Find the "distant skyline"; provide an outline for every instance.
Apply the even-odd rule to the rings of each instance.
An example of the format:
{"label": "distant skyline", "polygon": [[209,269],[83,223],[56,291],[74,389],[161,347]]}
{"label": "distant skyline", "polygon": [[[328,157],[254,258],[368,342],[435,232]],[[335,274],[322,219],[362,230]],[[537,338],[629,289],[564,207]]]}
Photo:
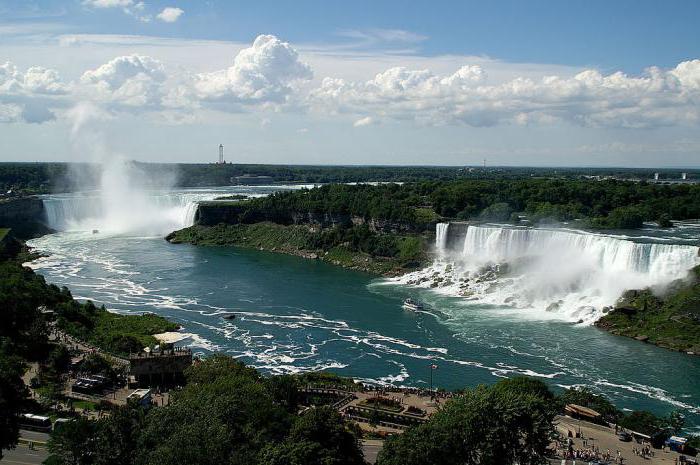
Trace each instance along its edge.
{"label": "distant skyline", "polygon": [[147,162],[216,162],[220,142],[226,147],[226,160],[234,163],[432,165],[482,165],[560,166],[700,167],[700,1],[513,1],[351,2],[306,1],[254,4],[232,1],[47,0],[43,1],[0,0],[0,161],[99,161],[116,155]]}

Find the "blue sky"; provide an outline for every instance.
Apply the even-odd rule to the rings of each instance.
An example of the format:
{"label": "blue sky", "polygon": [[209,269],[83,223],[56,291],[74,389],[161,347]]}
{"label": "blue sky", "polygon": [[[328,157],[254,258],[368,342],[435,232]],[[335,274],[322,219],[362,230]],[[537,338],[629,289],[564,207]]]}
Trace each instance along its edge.
{"label": "blue sky", "polygon": [[284,163],[478,164],[485,157],[493,164],[534,165],[700,166],[700,27],[700,1],[499,1],[487,2],[311,1],[277,2],[104,0],[42,1],[0,0],[0,63],[9,62],[0,73],[0,160],[95,160],[116,154],[147,161],[206,161],[221,140],[235,161]]}

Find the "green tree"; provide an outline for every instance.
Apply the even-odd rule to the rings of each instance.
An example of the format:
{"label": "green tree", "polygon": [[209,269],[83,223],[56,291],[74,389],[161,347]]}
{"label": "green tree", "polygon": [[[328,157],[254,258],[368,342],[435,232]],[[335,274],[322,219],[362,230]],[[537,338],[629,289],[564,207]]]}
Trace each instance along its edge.
{"label": "green tree", "polygon": [[66,423],[60,428],[53,432],[50,437],[48,443],[48,449],[53,457],[52,460],[56,463],[67,465],[91,465],[95,463],[95,453],[94,449],[95,439],[95,431],[96,423],[82,417],[79,417],[74,420]]}
{"label": "green tree", "polygon": [[95,444],[95,465],[127,465],[135,463],[136,454],[140,432],[145,420],[143,408],[120,407],[111,411],[110,415],[100,420],[96,425]]}
{"label": "green tree", "polygon": [[27,395],[27,390],[21,377],[25,367],[23,361],[18,357],[10,355],[6,350],[4,342],[0,337],[0,460],[2,457],[2,450],[12,448],[16,445],[19,437],[19,427],[17,419],[17,415],[21,412],[22,405]]}
{"label": "green tree", "polygon": [[507,465],[511,464],[530,465],[538,464],[543,461],[552,430],[553,410],[547,401],[540,396],[508,389],[497,389],[481,386],[446,403],[444,407],[433,415],[426,424],[411,428],[402,435],[388,439],[378,458],[377,465]]}
{"label": "green tree", "polygon": [[336,410],[328,406],[313,408],[308,411],[296,421],[287,439],[280,444],[268,447],[263,454],[261,465],[363,465],[364,461],[358,438],[355,434],[346,427],[342,418]]}

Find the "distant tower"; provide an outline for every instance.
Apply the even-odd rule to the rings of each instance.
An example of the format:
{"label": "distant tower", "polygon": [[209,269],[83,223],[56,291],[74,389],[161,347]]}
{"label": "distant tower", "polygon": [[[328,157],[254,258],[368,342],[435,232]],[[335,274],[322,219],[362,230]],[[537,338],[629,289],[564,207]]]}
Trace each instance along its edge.
{"label": "distant tower", "polygon": [[220,144],[219,147],[219,164],[223,164],[224,162],[224,148],[223,144]]}
{"label": "distant tower", "polygon": [[483,168],[486,169],[486,165],[487,161],[485,158],[483,161]]}
{"label": "distant tower", "polygon": [[659,180],[659,173],[657,172],[658,173],[654,173],[654,180],[657,181]]}
{"label": "distant tower", "polygon": [[687,173],[683,172],[682,174],[681,172],[681,179],[683,180],[687,180]]}

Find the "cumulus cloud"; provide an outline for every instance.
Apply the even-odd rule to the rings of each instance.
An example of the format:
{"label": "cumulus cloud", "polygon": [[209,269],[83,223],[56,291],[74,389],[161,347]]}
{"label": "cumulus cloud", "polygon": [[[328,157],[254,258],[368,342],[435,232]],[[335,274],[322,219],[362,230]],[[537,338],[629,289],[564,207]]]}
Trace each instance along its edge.
{"label": "cumulus cloud", "polygon": [[115,58],[95,69],[86,71],[80,78],[81,83],[96,100],[144,110],[161,108],[166,91],[164,84],[167,77],[163,64],[159,61],[151,57],[138,55],[130,55]]}
{"label": "cumulus cloud", "polygon": [[67,85],[63,83],[57,71],[40,67],[32,67],[22,73],[11,61],[0,65],[0,122],[19,122],[40,123],[54,119],[53,107],[60,106],[60,96],[67,94],[69,89]]}
{"label": "cumulus cloud", "polygon": [[162,21],[168,23],[173,23],[177,21],[184,12],[185,11],[181,9],[176,7],[165,7],[157,16],[157,18]]}
{"label": "cumulus cloud", "polygon": [[391,68],[368,81],[355,82],[337,78],[325,78],[318,89],[311,92],[308,102],[318,110],[362,115],[370,113],[376,116],[434,124],[462,123],[473,126],[491,126],[502,123],[535,124],[562,122],[585,126],[622,127],[646,127],[681,124],[697,124],[700,120],[700,59],[681,63],[669,71],[651,67],[641,76],[629,76],[620,72],[604,75],[595,70],[585,70],[572,77],[546,76],[539,79],[517,78],[498,84],[487,84],[486,73],[478,66],[464,66],[451,75],[437,75],[428,70],[411,70],[401,67]]}
{"label": "cumulus cloud", "polygon": [[313,74],[310,66],[300,60],[298,53],[289,43],[283,42],[273,35],[260,35],[255,40],[251,47],[241,50],[234,59],[233,65],[227,69],[211,73],[198,74],[195,79],[194,88],[197,98],[216,104],[263,104],[267,103],[280,104],[287,102],[294,91],[296,82],[311,80]]}

